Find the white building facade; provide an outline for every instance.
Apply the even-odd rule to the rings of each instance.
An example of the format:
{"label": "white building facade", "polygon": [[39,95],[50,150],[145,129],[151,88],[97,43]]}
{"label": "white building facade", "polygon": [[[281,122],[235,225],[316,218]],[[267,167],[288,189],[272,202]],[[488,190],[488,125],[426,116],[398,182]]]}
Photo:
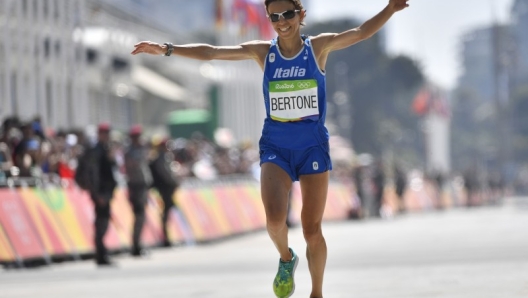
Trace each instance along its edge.
{"label": "white building facade", "polygon": [[25,120],[40,114],[45,125],[53,127],[80,126],[88,124],[88,118],[84,115],[76,115],[73,110],[86,108],[87,100],[83,74],[84,66],[84,58],[82,44],[74,44],[72,37],[75,28],[83,28],[82,12],[85,8],[84,0],[1,0],[0,7],[0,118],[16,115]]}
{"label": "white building facade", "polygon": [[187,95],[182,87],[143,66],[143,64],[168,63],[162,57],[130,56],[134,44],[143,39],[169,41],[171,37],[167,33],[148,26],[138,18],[124,11],[98,0],[1,0],[0,5],[0,119],[17,115],[23,122],[39,115],[45,127],[60,129],[83,128],[104,121],[111,122],[116,129],[125,130],[134,123],[141,123],[147,126],[163,126],[165,113],[182,107]]}

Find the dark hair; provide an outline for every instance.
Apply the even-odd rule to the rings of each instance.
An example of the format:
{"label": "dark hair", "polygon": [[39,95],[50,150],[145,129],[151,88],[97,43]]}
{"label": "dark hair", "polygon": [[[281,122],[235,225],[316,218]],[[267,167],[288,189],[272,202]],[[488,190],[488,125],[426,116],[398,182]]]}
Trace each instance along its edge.
{"label": "dark hair", "polygon": [[[265,0],[264,4],[265,4],[266,11],[268,14],[268,8],[271,3],[280,1],[284,1],[291,2],[294,6],[296,10],[304,11],[304,8],[301,2],[301,0]],[[300,24],[303,26],[306,24],[303,22]]]}

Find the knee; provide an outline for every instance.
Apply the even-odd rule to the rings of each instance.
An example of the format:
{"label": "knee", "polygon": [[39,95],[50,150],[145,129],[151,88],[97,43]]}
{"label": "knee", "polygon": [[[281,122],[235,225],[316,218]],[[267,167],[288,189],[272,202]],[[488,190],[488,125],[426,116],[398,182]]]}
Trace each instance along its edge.
{"label": "knee", "polygon": [[277,234],[281,232],[282,230],[287,228],[286,223],[286,219],[283,220],[277,217],[275,218],[268,218],[267,221],[267,228],[269,232],[273,234]]}
{"label": "knee", "polygon": [[313,244],[315,244],[323,240],[322,229],[321,230],[321,225],[320,223],[318,224],[309,224],[303,225],[303,235],[305,240],[308,245]]}

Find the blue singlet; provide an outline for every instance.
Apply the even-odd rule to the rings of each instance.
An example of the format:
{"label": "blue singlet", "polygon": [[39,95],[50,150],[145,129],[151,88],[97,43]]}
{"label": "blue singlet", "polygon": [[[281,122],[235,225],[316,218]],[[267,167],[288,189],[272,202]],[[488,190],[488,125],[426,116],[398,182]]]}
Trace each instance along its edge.
{"label": "blue singlet", "polygon": [[266,109],[266,115],[260,145],[296,150],[304,150],[314,146],[328,146],[329,135],[324,125],[326,116],[326,79],[325,74],[319,67],[314,54],[310,39],[303,35],[304,45],[301,51],[294,58],[284,58],[279,49],[277,39],[272,40],[270,49],[265,62],[263,85],[264,101]]}

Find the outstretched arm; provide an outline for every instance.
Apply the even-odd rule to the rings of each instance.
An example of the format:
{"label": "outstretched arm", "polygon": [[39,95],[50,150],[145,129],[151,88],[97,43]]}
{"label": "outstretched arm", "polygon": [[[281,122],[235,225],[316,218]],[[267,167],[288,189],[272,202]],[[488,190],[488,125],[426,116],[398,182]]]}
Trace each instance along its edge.
{"label": "outstretched arm", "polygon": [[[252,41],[233,46],[215,46],[207,44],[197,44],[175,45],[172,55],[177,55],[193,59],[202,60],[246,60],[251,59],[259,61],[263,53],[267,53],[267,49],[269,48],[269,42],[263,41]],[[132,52],[133,55],[143,53],[155,55],[164,55],[167,51],[167,46],[148,41],[144,41],[135,45],[135,48]]]}
{"label": "outstretched arm", "polygon": [[389,0],[389,3],[381,12],[358,27],[341,33],[326,33],[319,35],[314,38],[314,47],[317,47],[321,50],[318,52],[325,56],[330,52],[348,47],[356,43],[369,38],[379,31],[386,22],[391,18],[393,14],[404,9],[409,6],[408,1],[410,0]]}

